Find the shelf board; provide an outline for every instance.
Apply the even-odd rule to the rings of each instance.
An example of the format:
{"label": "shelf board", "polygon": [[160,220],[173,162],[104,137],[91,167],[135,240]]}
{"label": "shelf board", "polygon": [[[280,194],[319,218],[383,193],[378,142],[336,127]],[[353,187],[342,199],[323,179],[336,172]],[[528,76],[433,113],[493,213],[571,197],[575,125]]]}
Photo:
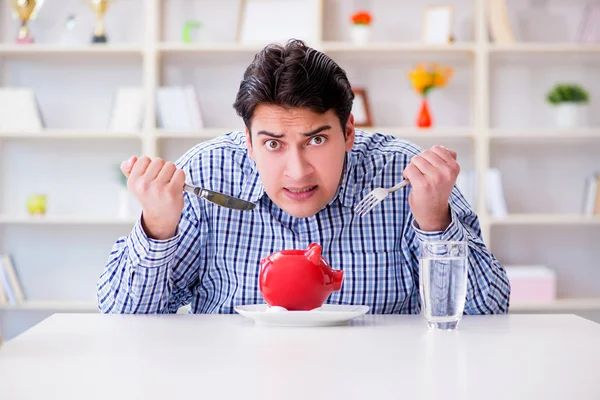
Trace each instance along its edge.
{"label": "shelf board", "polygon": [[463,128],[445,127],[438,127],[422,129],[417,127],[385,126],[375,126],[371,127],[356,127],[356,129],[363,130],[367,132],[375,132],[397,136],[397,137],[410,140],[419,139],[437,139],[444,138],[467,139],[474,137],[472,128],[468,127]]}
{"label": "shelf board", "polygon": [[[423,139],[432,138],[436,139],[445,138],[453,138],[462,139],[473,138],[472,128],[441,128],[421,129],[413,127],[395,127],[373,126],[371,127],[356,127],[357,130],[363,130],[367,132],[377,132],[392,135],[411,140],[414,139]],[[199,131],[191,132],[182,132],[156,131],[155,136],[161,139],[211,139],[228,132],[235,131],[243,131],[244,128],[233,129],[227,128],[206,128]]]}
{"label": "shelf board", "polygon": [[578,128],[576,129],[559,130],[555,129],[492,129],[490,133],[490,138],[496,140],[545,140],[552,139],[561,140],[584,139],[600,139],[600,128]]}
{"label": "shelf board", "polygon": [[38,55],[61,54],[83,55],[100,54],[117,54],[121,55],[125,54],[138,55],[142,55],[144,51],[143,45],[120,44],[100,45],[72,45],[38,44],[20,45],[19,44],[0,44],[0,56],[5,55]]}
{"label": "shelf board", "polygon": [[525,302],[515,303],[510,305],[510,311],[549,311],[572,310],[585,310],[600,309],[600,298],[567,298],[563,299],[559,299],[551,302]]}
{"label": "shelf board", "polygon": [[90,312],[98,312],[98,307],[96,302],[89,301],[27,301],[22,304],[14,305],[0,305],[0,310],[8,310],[23,311],[27,310],[34,311],[49,311],[60,312],[67,311]]}
{"label": "shelf board", "polygon": [[80,129],[48,129],[37,132],[0,132],[0,138],[17,139],[142,139],[142,132],[115,132],[98,130]]}
{"label": "shelf board", "polygon": [[0,215],[0,224],[13,225],[134,225],[137,221],[137,217],[125,218],[98,216],[65,216],[56,215],[34,216],[22,215],[16,216]]}
{"label": "shelf board", "polygon": [[171,131],[159,130],[155,132],[155,137],[162,139],[195,139],[208,140],[232,131],[243,131],[244,128],[233,129],[227,128],[205,128],[198,131],[193,131],[189,132],[183,131]]}
{"label": "shelf board", "polygon": [[600,216],[587,216],[580,214],[514,214],[504,218],[492,218],[490,222],[493,225],[600,225]]}
{"label": "shelf board", "polygon": [[361,53],[369,52],[392,53],[398,52],[415,53],[473,53],[475,49],[474,43],[462,43],[442,44],[438,45],[434,44],[428,44],[417,42],[371,42],[364,46],[356,45],[350,42],[323,42],[317,48],[325,53],[334,52]]}
{"label": "shelf board", "polygon": [[514,44],[490,44],[489,49],[490,52],[501,53],[600,53],[600,45],[596,44],[570,43],[516,43]]}
{"label": "shelf board", "polygon": [[172,53],[251,53],[259,52],[266,44],[225,43],[203,43],[199,44],[191,43],[164,42],[158,44],[158,51],[165,54]]}

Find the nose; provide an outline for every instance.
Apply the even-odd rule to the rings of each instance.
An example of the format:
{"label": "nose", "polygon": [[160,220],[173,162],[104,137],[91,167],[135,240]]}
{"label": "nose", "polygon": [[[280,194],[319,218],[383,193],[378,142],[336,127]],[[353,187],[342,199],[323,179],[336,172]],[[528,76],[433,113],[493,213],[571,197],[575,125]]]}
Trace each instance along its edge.
{"label": "nose", "polygon": [[290,178],[296,181],[300,182],[310,175],[313,171],[312,164],[306,158],[305,154],[300,150],[292,150],[287,155],[287,159],[285,171],[285,175]]}

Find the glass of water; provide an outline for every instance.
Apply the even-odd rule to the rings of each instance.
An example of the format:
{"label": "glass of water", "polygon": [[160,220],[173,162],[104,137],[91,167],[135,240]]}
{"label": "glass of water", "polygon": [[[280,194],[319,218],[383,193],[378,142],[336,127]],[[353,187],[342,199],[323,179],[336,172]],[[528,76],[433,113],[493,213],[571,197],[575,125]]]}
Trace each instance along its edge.
{"label": "glass of water", "polygon": [[468,248],[466,241],[426,241],[421,244],[419,259],[420,292],[422,312],[425,317],[430,328],[449,330],[455,329],[460,321],[463,313],[467,290],[468,260],[467,256]]}

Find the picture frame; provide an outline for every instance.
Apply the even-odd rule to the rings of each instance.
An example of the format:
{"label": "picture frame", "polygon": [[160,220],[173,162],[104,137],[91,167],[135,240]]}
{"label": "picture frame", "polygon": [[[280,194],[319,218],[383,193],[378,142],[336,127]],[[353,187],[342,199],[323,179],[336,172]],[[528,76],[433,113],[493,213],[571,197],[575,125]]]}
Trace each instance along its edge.
{"label": "picture frame", "polygon": [[352,109],[352,113],[354,117],[354,126],[359,127],[364,127],[373,126],[373,121],[371,115],[369,102],[366,89],[358,87],[359,88],[352,88],[355,96],[353,103]]}
{"label": "picture frame", "polygon": [[422,34],[422,42],[429,44],[445,44],[453,42],[452,32],[454,21],[454,9],[453,5],[447,4],[442,4],[440,5],[435,5],[427,6],[424,12]]}
{"label": "picture frame", "polygon": [[315,41],[317,29],[316,21],[313,17],[313,9],[311,0],[241,0],[236,37],[239,43],[262,44],[276,42],[283,44],[290,39],[298,39],[308,42]]}

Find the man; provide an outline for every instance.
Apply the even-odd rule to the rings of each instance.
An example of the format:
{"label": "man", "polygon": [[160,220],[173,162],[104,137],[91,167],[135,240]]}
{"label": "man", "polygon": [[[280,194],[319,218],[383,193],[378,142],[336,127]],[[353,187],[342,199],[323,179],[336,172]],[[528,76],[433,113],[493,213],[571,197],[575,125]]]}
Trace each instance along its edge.
{"label": "man", "polygon": [[[327,56],[294,40],[285,46],[271,45],[259,52],[244,74],[234,107],[245,123],[246,133],[233,132],[193,147],[175,163],[133,157],[122,164],[123,173],[128,176],[128,187],[143,207],[141,218],[129,235],[117,241],[98,283],[99,310],[106,313],[172,313],[189,303],[193,313],[232,313],[235,305],[263,303],[258,281],[260,259],[282,249],[303,249],[313,242],[322,244],[324,256],[333,267],[344,270],[344,282],[341,290],[330,295],[328,303],[370,305],[372,313],[416,313],[420,311],[418,261],[419,244],[426,240],[468,240],[470,264],[465,312],[471,314],[501,313],[508,311],[509,285],[505,271],[483,243],[477,217],[454,186],[459,170],[454,151],[438,146],[422,152],[414,145],[391,136],[355,131],[351,111],[354,96],[344,71]],[[195,185],[239,197],[258,204],[253,211],[237,211],[220,207],[182,191],[185,180]],[[353,211],[356,204],[375,187],[392,187],[404,178],[410,181],[409,186],[393,194],[362,218]]]}

